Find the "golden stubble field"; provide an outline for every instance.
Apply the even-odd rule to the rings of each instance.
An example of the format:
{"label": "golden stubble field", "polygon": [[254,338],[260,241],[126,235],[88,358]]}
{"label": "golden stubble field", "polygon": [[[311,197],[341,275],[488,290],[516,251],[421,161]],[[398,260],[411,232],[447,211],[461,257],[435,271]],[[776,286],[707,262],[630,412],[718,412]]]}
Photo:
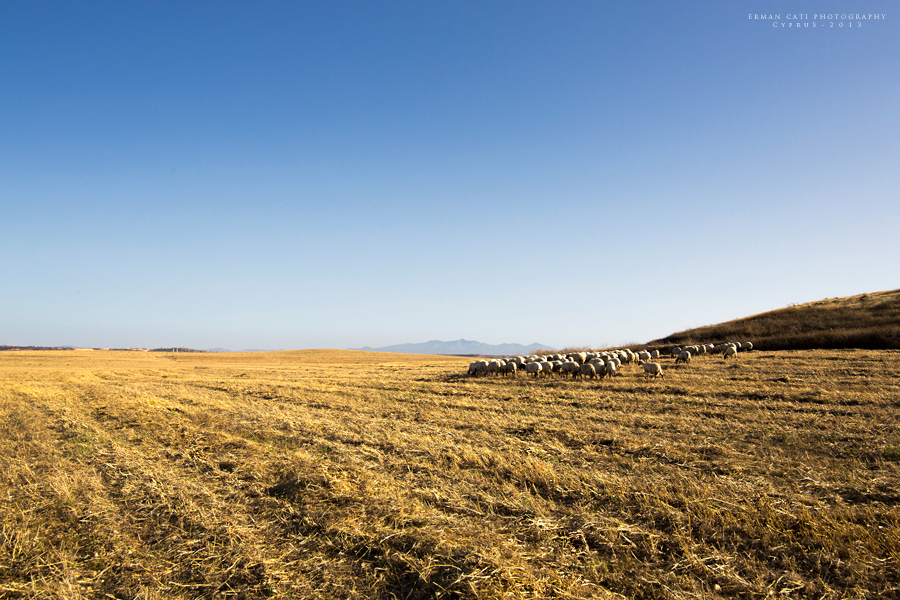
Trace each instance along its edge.
{"label": "golden stubble field", "polygon": [[743,353],[734,363],[707,356],[677,367],[664,359],[665,378],[645,381],[635,366],[624,367],[622,376],[601,382],[466,377],[468,359],[323,350],[256,354],[172,354],[92,351],[0,353],[0,598],[768,598],[900,598],[900,351],[792,351]]}

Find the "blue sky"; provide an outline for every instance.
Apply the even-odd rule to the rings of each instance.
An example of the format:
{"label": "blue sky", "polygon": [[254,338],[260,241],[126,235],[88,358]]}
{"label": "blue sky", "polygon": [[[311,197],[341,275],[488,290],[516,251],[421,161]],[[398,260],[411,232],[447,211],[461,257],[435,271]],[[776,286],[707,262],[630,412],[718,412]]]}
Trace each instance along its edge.
{"label": "blue sky", "polygon": [[[596,346],[648,341],[674,332],[811,300],[900,288],[900,33],[891,2],[824,2],[192,2],[2,2],[0,13],[0,344],[277,349],[376,346],[436,339]],[[884,20],[839,18],[851,10],[854,15],[885,14]],[[781,15],[781,20],[750,20],[750,14]]]}

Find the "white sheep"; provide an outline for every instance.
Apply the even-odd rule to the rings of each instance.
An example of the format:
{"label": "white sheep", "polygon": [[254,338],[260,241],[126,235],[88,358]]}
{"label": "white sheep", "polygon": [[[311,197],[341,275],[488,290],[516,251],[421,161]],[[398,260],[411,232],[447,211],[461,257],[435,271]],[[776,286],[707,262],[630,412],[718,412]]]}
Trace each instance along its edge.
{"label": "white sheep", "polygon": [[538,363],[542,365],[541,374],[550,377],[553,370],[553,364],[545,360]]}
{"label": "white sheep", "polygon": [[486,375],[488,372],[488,362],[485,360],[480,360],[470,364],[469,370],[469,374],[477,376],[478,375]]}
{"label": "white sheep", "polygon": [[741,344],[740,349],[742,351],[750,351],[753,349],[753,345],[751,341],[746,341]]}
{"label": "white sheep", "polygon": [[564,377],[570,373],[574,378],[579,369],[579,365],[575,361],[568,360],[563,362],[560,368],[561,375]]}
{"label": "white sheep", "polygon": [[526,363],[525,369],[527,374],[533,374],[536,379],[540,373],[542,369],[541,363],[537,362]]}
{"label": "white sheep", "polygon": [[581,365],[579,369],[579,374],[582,379],[586,375],[592,379],[596,376],[596,370],[594,365],[590,363],[586,363]]}
{"label": "white sheep", "polygon": [[691,352],[688,350],[683,350],[678,356],[675,361],[676,365],[680,362],[689,363],[691,362]]}
{"label": "white sheep", "polygon": [[662,366],[658,363],[652,362],[639,361],[644,371],[644,376],[649,375],[653,377],[663,376]]}
{"label": "white sheep", "polygon": [[611,378],[616,375],[617,371],[617,364],[611,360],[605,364],[605,372],[608,377]]}
{"label": "white sheep", "polygon": [[646,351],[642,351],[637,354],[639,362],[640,361],[644,361],[645,362],[650,360],[651,356],[650,352]]}
{"label": "white sheep", "polygon": [[723,355],[723,359],[726,360],[731,356],[735,356],[736,358],[737,352],[737,348],[733,345],[729,345],[724,351]]}

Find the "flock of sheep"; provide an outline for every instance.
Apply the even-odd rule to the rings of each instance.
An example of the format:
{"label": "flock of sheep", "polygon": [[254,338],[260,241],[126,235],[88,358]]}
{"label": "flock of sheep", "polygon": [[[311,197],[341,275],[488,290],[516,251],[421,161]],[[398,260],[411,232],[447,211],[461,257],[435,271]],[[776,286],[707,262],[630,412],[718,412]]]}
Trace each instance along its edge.
{"label": "flock of sheep", "polygon": [[[644,377],[663,377],[663,371],[660,363],[650,361],[660,358],[660,350],[634,352],[629,349],[594,352],[576,352],[565,354],[519,356],[504,358],[485,359],[473,362],[469,365],[468,374],[474,376],[486,375],[515,376],[521,371],[536,377],[549,377],[556,373],[564,378],[570,375],[574,378],[597,378],[612,377],[620,374],[620,365],[638,363],[642,368]],[[721,354],[724,360],[736,356],[739,351],[750,351],[754,347],[750,341],[741,343],[731,342],[716,344],[706,344],[671,348],[670,356],[675,358],[675,363],[690,363],[693,356],[708,354]]]}

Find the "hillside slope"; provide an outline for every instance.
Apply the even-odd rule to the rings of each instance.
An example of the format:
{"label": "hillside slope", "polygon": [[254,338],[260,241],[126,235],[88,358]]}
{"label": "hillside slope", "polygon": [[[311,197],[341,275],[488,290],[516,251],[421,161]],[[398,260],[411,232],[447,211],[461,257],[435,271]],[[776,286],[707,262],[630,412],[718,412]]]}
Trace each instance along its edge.
{"label": "hillside slope", "polygon": [[840,298],[826,299],[767,312],[723,323],[682,331],[651,342],[647,346],[683,345],[730,340],[751,340],[756,348],[764,350],[862,348],[871,349],[900,348],[900,289]]}

